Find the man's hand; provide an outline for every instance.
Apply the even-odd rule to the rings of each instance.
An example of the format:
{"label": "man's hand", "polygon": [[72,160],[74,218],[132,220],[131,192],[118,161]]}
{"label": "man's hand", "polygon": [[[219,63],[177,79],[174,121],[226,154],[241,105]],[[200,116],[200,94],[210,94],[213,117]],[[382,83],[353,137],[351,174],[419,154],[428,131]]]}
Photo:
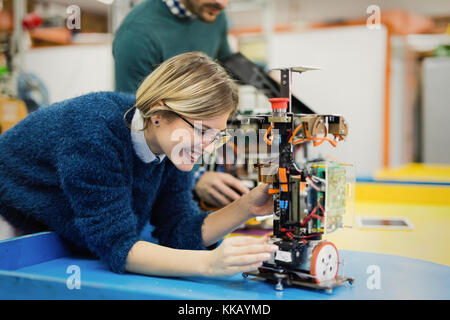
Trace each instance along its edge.
{"label": "man's hand", "polygon": [[195,190],[200,199],[204,201],[208,204],[217,207],[222,207],[227,205],[235,200],[239,199],[243,194],[247,194],[249,190],[240,180],[227,173],[213,172],[205,172],[200,178],[195,187]]}

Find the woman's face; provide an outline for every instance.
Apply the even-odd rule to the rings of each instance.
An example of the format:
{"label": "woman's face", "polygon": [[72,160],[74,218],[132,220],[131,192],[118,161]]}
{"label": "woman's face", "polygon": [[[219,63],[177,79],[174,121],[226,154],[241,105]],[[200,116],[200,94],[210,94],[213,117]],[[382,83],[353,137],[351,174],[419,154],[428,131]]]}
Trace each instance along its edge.
{"label": "woman's face", "polygon": [[201,156],[203,151],[210,152],[214,151],[214,139],[219,132],[225,130],[229,113],[214,118],[203,120],[196,120],[176,115],[174,119],[168,120],[161,116],[156,116],[152,117],[150,126],[146,131],[147,142],[152,152],[166,155],[179,170],[186,171],[190,171]]}

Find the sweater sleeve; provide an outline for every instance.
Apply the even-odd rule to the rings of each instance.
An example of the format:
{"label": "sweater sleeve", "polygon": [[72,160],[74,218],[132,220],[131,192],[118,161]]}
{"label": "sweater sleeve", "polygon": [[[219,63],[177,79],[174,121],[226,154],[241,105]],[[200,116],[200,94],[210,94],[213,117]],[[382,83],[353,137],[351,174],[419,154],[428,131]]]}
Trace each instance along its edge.
{"label": "sweater sleeve", "polygon": [[118,273],[124,273],[126,258],[130,249],[139,238],[137,232],[137,219],[132,209],[131,202],[131,178],[127,177],[125,149],[114,135],[103,132],[90,132],[90,134],[78,134],[73,132],[74,138],[66,138],[63,145],[57,153],[57,168],[62,190],[68,199],[73,211],[73,221],[68,222],[63,228],[72,228],[85,243],[88,249],[108,264],[111,270]]}
{"label": "sweater sleeve", "polygon": [[[152,235],[158,239],[160,245],[181,249],[202,250],[206,249],[203,244],[202,232],[202,228],[204,220],[210,212],[201,212],[193,199],[192,189],[193,187],[193,172],[181,172],[173,167],[171,176],[164,182],[164,186],[158,195],[158,198],[153,207],[150,223],[156,227]],[[216,245],[208,247],[208,249],[213,249]]]}

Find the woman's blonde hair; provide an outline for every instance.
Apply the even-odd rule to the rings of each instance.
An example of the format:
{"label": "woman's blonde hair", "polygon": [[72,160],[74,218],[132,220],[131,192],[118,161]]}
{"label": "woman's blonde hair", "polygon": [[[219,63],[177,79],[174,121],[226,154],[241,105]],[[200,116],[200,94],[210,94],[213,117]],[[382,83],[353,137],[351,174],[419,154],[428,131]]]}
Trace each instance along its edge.
{"label": "woman's blonde hair", "polygon": [[[198,120],[214,118],[228,113],[232,114],[237,110],[238,99],[237,86],[224,69],[220,65],[204,54],[199,52],[188,52],[170,58],[157,67],[141,84],[137,91],[135,107],[140,111],[144,119],[144,129],[148,125],[150,117],[159,113],[169,119],[171,114],[175,113],[188,118]],[[165,105],[159,105],[158,101],[162,101]]]}

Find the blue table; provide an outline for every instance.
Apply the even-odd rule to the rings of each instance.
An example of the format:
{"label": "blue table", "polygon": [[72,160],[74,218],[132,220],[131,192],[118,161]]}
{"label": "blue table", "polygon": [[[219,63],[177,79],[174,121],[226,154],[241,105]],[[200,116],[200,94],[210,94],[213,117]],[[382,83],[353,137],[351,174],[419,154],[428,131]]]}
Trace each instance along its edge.
{"label": "blue table", "polygon": [[[260,300],[285,299],[290,300],[313,299],[450,299],[450,267],[443,265],[402,257],[353,251],[340,251],[341,258],[345,260],[345,275],[356,279],[352,286],[348,284],[335,288],[331,294],[323,291],[287,287],[281,292],[274,290],[274,284],[246,279],[239,275],[229,278],[175,278],[153,277],[130,274],[116,274],[108,270],[107,266],[99,260],[73,257],[55,233],[46,232],[7,240],[0,241],[0,299],[207,299]],[[73,288],[74,269],[79,271],[80,289]]]}

